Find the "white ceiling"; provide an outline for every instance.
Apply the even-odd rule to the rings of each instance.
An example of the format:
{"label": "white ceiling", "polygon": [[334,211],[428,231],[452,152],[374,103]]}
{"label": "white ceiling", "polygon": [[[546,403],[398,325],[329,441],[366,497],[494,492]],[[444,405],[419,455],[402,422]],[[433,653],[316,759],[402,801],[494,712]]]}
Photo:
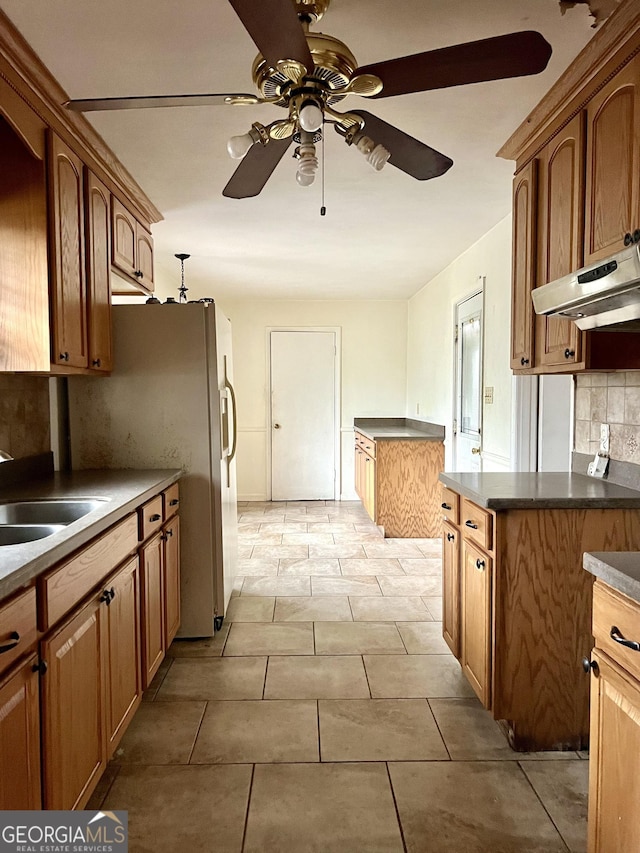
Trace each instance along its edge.
{"label": "white ceiling", "polygon": [[[294,163],[286,154],[259,197],[240,200],[222,198],[221,192],[237,165],[226,154],[227,138],[246,131],[254,120],[266,123],[285,114],[274,106],[170,108],[88,114],[89,119],[166,218],[154,227],[157,273],[164,290],[179,283],[178,251],[192,254],[184,269],[190,297],[408,298],[509,212],[513,164],[495,157],[495,153],[594,33],[586,5],[580,5],[561,15],[558,0],[336,0],[317,28],[347,42],[360,65],[519,30],[536,29],[553,45],[553,57],[542,75],[371,101],[354,97],[344,104],[371,111],[455,160],[447,175],[425,182],[416,181],[389,165],[378,174],[331,130],[326,141],[326,216],[320,217],[320,181],[308,189],[297,186]],[[223,0],[0,0],[0,5],[72,98],[201,92],[254,92],[249,69],[257,50],[229,4]]]}

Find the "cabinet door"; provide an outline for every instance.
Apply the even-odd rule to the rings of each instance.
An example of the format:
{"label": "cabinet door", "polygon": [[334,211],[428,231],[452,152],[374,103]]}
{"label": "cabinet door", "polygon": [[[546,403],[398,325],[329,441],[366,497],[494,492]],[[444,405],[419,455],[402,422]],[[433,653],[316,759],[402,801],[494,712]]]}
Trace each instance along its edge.
{"label": "cabinet door", "polygon": [[638,818],[638,804],[640,800],[640,685],[623,670],[613,665],[606,656],[594,652],[592,657],[596,667],[592,676],[589,784],[589,853],[605,853],[640,850],[640,822]]}
{"label": "cabinet door", "polygon": [[364,473],[365,481],[364,485],[365,495],[365,509],[374,523],[376,519],[376,461],[366,453],[363,453],[364,459]]}
{"label": "cabinet door", "polygon": [[110,192],[90,171],[86,170],[85,198],[86,202],[86,223],[85,227],[86,241],[88,317],[89,367],[103,371],[110,371],[112,367],[111,326],[111,297],[110,274],[111,257],[110,240]]}
{"label": "cabinet door", "polygon": [[111,596],[105,611],[107,629],[106,652],[106,677],[107,683],[106,696],[108,757],[112,756],[141,699],[142,693],[141,664],[139,561],[137,555],[107,581],[106,586]]}
{"label": "cabinet door", "polygon": [[136,278],[146,290],[152,292],[154,288],[153,249],[153,239],[151,235],[140,223],[136,223],[136,268],[134,274]]}
{"label": "cabinet door", "polygon": [[456,658],[460,659],[460,532],[454,527],[445,521],[443,528],[443,601],[442,628],[443,636],[449,647]]}
{"label": "cabinet door", "polygon": [[587,148],[585,248],[585,265],[603,258],[624,248],[624,235],[640,227],[640,184],[637,177],[640,171],[640,55],[626,65],[587,105]]}
{"label": "cabinet door", "polygon": [[[540,158],[538,186],[539,201],[538,238],[539,253],[537,282],[539,286],[555,280],[581,267],[583,259],[584,159],[584,113],[579,113],[548,145]],[[575,364],[581,360],[581,332],[572,320],[537,315],[535,319],[536,334],[535,351],[535,366]]]}
{"label": "cabinet door", "polygon": [[168,648],[175,636],[180,624],[180,519],[177,515],[163,528],[164,555],[165,616],[165,647]]}
{"label": "cabinet door", "polygon": [[141,550],[142,651],[142,666],[143,690],[148,687],[159,667],[165,652],[163,562],[163,543],[160,532],[149,540]]}
{"label": "cabinet door", "polygon": [[491,649],[492,615],[491,598],[493,565],[491,558],[464,539],[462,547],[461,582],[461,611],[462,615],[461,636],[461,665],[471,685],[485,708],[491,709]]}
{"label": "cabinet door", "polygon": [[513,231],[512,276],[511,339],[511,368],[515,370],[520,369],[527,369],[533,366],[533,307],[531,297],[531,291],[535,285],[536,208],[537,200],[537,161],[533,160],[514,178],[513,191]]}
{"label": "cabinet door", "polygon": [[104,653],[104,606],[97,598],[41,642],[41,658],[48,667],[41,681],[44,788],[44,809],[65,810],[83,807],[106,766]]}
{"label": "cabinet door", "polygon": [[0,765],[3,769],[0,775],[0,810],[37,810],[41,808],[40,764],[40,730],[39,693],[37,665],[37,655],[32,657],[7,674],[0,684]]}
{"label": "cabinet door", "polygon": [[49,133],[49,180],[51,269],[50,273],[51,295],[51,314],[53,329],[53,343],[52,360],[54,364],[77,367],[88,367],[87,330],[86,323],[87,313],[85,275],[83,163],[54,133]]}
{"label": "cabinet door", "polygon": [[362,486],[362,477],[363,453],[356,445],[355,449],[354,464],[354,469],[355,489],[358,496],[364,502],[364,494]]}
{"label": "cabinet door", "polygon": [[131,278],[136,268],[136,221],[132,214],[122,205],[118,199],[112,196],[112,259],[112,265]]}

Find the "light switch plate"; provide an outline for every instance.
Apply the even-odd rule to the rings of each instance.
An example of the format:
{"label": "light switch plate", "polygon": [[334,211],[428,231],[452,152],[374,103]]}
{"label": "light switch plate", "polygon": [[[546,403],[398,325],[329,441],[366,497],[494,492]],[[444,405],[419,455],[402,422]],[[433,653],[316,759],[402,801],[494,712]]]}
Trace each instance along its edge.
{"label": "light switch plate", "polygon": [[494,400],[494,387],[490,386],[486,386],[484,390],[484,400],[485,404],[492,404]]}

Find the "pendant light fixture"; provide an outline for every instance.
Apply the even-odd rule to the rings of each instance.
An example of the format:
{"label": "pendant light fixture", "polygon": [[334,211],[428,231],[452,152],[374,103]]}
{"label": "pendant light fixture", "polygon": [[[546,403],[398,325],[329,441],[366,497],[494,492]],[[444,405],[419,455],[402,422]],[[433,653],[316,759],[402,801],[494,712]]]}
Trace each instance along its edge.
{"label": "pendant light fixture", "polygon": [[190,257],[190,254],[184,253],[178,253],[174,255],[180,261],[181,265],[181,284],[179,288],[179,303],[187,303],[187,293],[188,289],[185,285],[184,280],[184,261]]}

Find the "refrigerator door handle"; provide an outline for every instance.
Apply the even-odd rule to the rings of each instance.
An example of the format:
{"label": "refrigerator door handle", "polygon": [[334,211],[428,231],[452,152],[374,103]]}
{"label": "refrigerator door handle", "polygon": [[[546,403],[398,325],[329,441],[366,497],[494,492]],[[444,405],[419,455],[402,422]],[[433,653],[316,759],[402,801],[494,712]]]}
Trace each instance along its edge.
{"label": "refrigerator door handle", "polygon": [[235,392],[233,387],[227,376],[227,359],[225,355],[224,360],[224,373],[225,371],[224,382],[225,388],[228,390],[231,401],[233,428],[233,438],[230,444],[230,449],[226,457],[227,469],[227,486],[230,486],[230,465],[235,456],[237,447],[237,409]]}

